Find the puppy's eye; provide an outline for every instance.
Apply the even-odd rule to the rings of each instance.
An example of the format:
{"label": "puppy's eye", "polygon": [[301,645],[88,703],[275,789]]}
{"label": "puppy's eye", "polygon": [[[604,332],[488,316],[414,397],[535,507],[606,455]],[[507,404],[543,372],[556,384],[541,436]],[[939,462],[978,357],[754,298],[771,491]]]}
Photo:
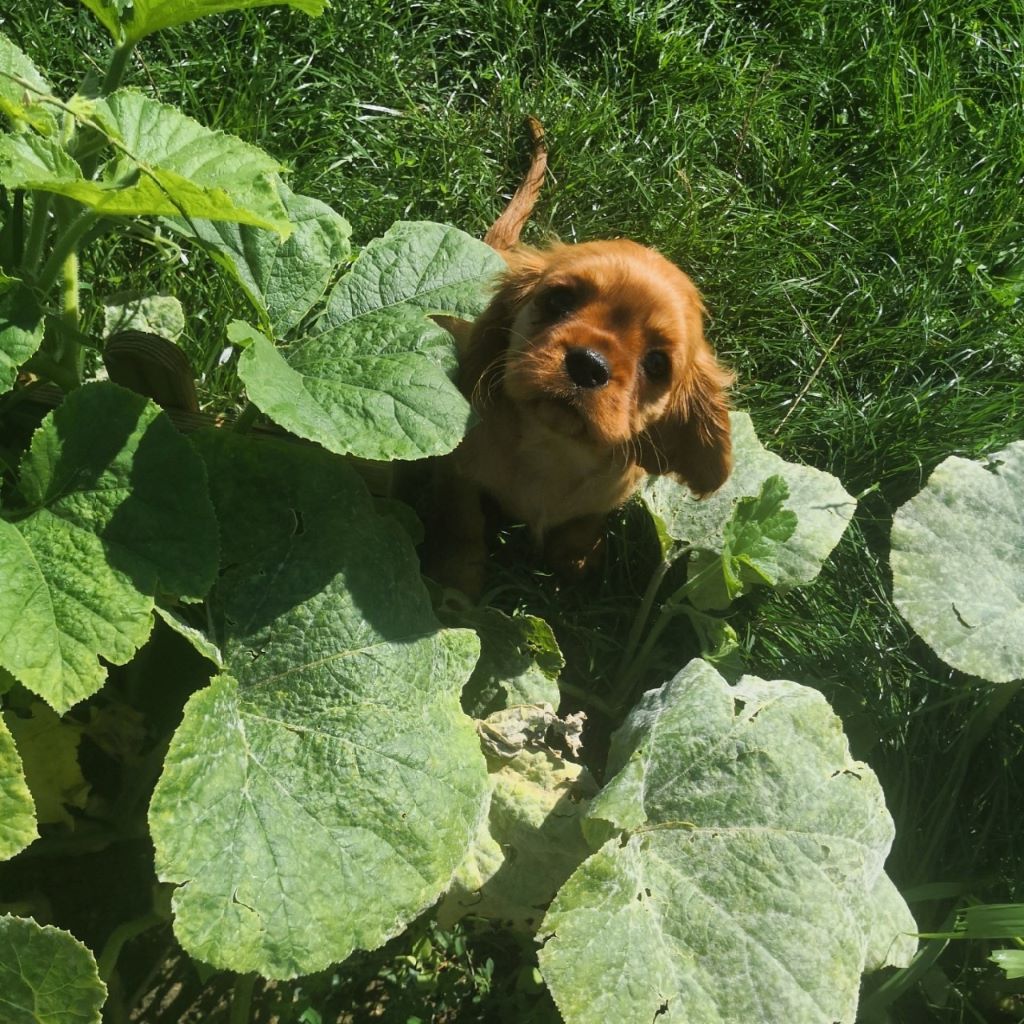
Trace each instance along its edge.
{"label": "puppy's eye", "polygon": [[579,295],[575,289],[567,285],[555,285],[543,291],[538,298],[538,302],[545,315],[552,317],[560,317],[565,316],[574,311],[579,303]]}
{"label": "puppy's eye", "polygon": [[663,382],[668,379],[671,368],[671,363],[669,357],[664,351],[656,349],[648,352],[642,360],[643,371],[649,380],[656,383]]}

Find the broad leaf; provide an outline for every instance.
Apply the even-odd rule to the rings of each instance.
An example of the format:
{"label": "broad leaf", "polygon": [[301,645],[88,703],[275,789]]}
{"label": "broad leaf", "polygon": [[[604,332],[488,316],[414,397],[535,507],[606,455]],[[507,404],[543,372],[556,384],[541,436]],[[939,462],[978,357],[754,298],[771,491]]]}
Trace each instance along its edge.
{"label": "broad leaf", "polygon": [[442,893],[486,808],[486,775],[472,722],[461,713],[458,696],[479,650],[473,633],[440,629],[420,580],[415,552],[403,531],[390,517],[379,517],[359,478],[344,464],[319,450],[214,433],[200,438],[221,523],[246,525],[225,530],[222,576],[210,599],[217,641],[230,672],[192,698],[171,746],[149,813],[159,876],[179,885],[174,897],[176,935],[191,955],[216,966],[281,978],[318,970],[360,948],[373,948],[397,932]]}
{"label": "broad leaf", "polygon": [[473,628],[480,638],[481,654],[473,673],[462,694],[462,704],[467,713],[476,718],[483,718],[515,704],[546,704],[557,710],[560,698],[557,681],[565,662],[550,625],[542,618],[525,614],[510,616],[495,608],[475,607],[466,609],[442,609],[440,614],[447,625]]}
{"label": "broad leaf", "polygon": [[106,998],[106,987],[99,978],[96,963],[90,951],[69,933],[51,926],[41,926],[31,919],[3,915],[0,919],[0,1009],[5,1024],[100,1024],[100,1010]]}
{"label": "broad leaf", "polygon": [[16,123],[23,122],[45,135],[53,133],[58,125],[52,107],[41,101],[45,97],[52,97],[52,88],[28,57],[4,34],[0,32],[0,112]]}
{"label": "broad leaf", "polygon": [[[839,722],[818,692],[794,683],[745,677],[732,688],[707,664],[696,660],[663,687],[646,695],[614,737],[608,765],[612,779],[590,805],[588,830],[596,842],[614,833],[563,887],[547,916],[541,933],[551,935],[540,952],[542,971],[566,1022],[713,1021],[728,1024],[770,1019],[802,1024],[846,1024],[855,1018],[861,972],[882,960],[905,965],[914,952],[913,921],[891,887],[878,884],[894,831],[877,780],[866,766],[851,759]],[[886,920],[891,934],[880,936],[878,918]]]}
{"label": "broad leaf", "polygon": [[36,820],[33,800],[27,785],[21,759],[12,736],[5,723],[4,718],[0,716],[0,860],[6,860],[18,853],[37,838]]}
{"label": "broad leaf", "polygon": [[105,164],[98,180],[84,178],[80,167],[56,141],[33,136],[0,136],[0,182],[8,187],[39,190],[67,196],[103,216],[161,215],[236,221],[272,229],[285,238],[292,229],[277,191],[276,174],[281,168],[268,154],[231,136],[209,130],[171,106],[162,104],[134,90],[121,90],[92,104],[90,121],[116,143],[118,155]]}
{"label": "broad leaf", "polygon": [[184,310],[180,302],[176,297],[168,295],[154,295],[123,294],[112,296],[103,303],[105,337],[128,329],[153,334],[173,342],[184,332],[186,324]]}
{"label": "broad leaf", "polygon": [[44,324],[42,314],[30,291],[18,282],[0,283],[0,395],[11,389],[16,381],[19,368],[38,350],[43,338]]}
{"label": "broad leaf", "polygon": [[7,711],[4,716],[22,759],[26,780],[32,796],[38,822],[42,824],[63,824],[72,828],[75,820],[69,812],[68,807],[85,808],[91,790],[83,775],[78,757],[81,732],[80,723],[70,719],[62,719],[41,701],[32,701],[24,716]]}
{"label": "broad leaf", "polygon": [[[524,708],[496,713],[480,724],[492,790],[489,813],[438,910],[438,920],[444,928],[466,916],[499,922],[505,927],[533,933],[539,925],[544,911],[560,887],[590,852],[581,829],[581,818],[597,787],[586,770],[547,746],[544,740],[552,715],[548,710]],[[524,741],[520,716],[535,719],[534,739]]]}
{"label": "broad leaf", "polygon": [[[796,527],[790,538],[777,547],[774,586],[785,588],[809,582],[816,577],[822,565],[842,536],[853,514],[856,503],[834,476],[810,467],[787,462],[764,448],[756,436],[749,415],[734,412],[731,416],[734,463],[732,475],[720,490],[706,499],[696,500],[686,488],[666,476],[648,478],[640,494],[663,532],[675,540],[718,555],[724,549],[724,528],[733,515],[733,506],[740,498],[757,498],[769,477],[780,476],[790,491],[784,507],[797,515]],[[707,564],[707,558],[697,560],[696,570]]]}
{"label": "broad leaf", "polygon": [[195,20],[205,15],[270,6],[288,6],[312,16],[319,16],[327,5],[327,0],[82,0],[83,4],[93,12],[116,41],[136,42],[156,31]]}
{"label": "broad leaf", "polygon": [[77,389],[43,422],[22,462],[19,487],[24,505],[8,510],[8,519],[0,522],[0,643],[0,664],[60,713],[100,688],[107,674],[97,658],[119,665],[128,661],[151,633],[154,596],[160,592],[198,600],[211,584],[216,566],[216,526],[207,493],[203,466],[187,442],[152,402],[112,384],[102,382]]}
{"label": "broad leaf", "polygon": [[896,512],[892,530],[893,597],[899,611],[941,658],[956,669],[993,682],[1006,682],[1024,678],[1024,487],[1024,441],[1019,441],[979,462],[950,456],[935,469],[924,489]]}
{"label": "broad leaf", "polygon": [[470,407],[451,380],[457,366],[452,338],[425,315],[429,312],[474,316],[486,304],[485,284],[493,277],[500,259],[490,248],[453,228],[427,223],[400,223],[367,247],[331,294],[326,311],[311,334],[279,350],[252,331],[249,346],[239,358],[239,373],[254,404],[281,426],[334,452],[378,460],[414,459],[447,453],[459,443],[470,421]]}
{"label": "broad leaf", "polygon": [[174,229],[197,241],[236,277],[260,315],[279,338],[296,328],[323,295],[335,271],[349,253],[350,224],[326,204],[313,198],[293,193],[284,183],[278,182],[279,194],[294,231],[284,243],[273,233],[246,226],[223,222],[174,220],[169,222]]}

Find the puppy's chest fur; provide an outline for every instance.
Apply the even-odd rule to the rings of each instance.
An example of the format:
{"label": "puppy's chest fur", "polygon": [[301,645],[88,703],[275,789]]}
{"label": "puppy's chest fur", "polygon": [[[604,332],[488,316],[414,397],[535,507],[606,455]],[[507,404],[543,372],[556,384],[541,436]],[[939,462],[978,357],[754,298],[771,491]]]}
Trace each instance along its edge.
{"label": "puppy's chest fur", "polygon": [[632,493],[645,473],[620,449],[610,450],[593,445],[584,435],[573,436],[512,403],[500,401],[488,409],[482,421],[475,426],[454,455],[458,471],[492,496],[506,514],[527,524],[538,542],[552,528],[582,516],[603,515],[623,503]]}

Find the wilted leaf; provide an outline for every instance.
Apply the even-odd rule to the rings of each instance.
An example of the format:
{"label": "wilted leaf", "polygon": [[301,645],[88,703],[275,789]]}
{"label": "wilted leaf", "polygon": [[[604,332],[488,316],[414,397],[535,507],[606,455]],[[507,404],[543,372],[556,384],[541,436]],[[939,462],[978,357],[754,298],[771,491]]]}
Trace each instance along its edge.
{"label": "wilted leaf", "polygon": [[156,31],[195,20],[205,15],[270,6],[288,6],[312,16],[319,16],[327,5],[327,0],[82,0],[83,4],[93,12],[118,43],[124,40],[135,42]]}
{"label": "wilted leaf", "polygon": [[0,918],[0,998],[4,1024],[100,1024],[100,1010],[106,998],[106,989],[99,977],[96,964],[90,951],[69,933],[51,926],[40,926],[32,919],[4,916]]}
{"label": "wilted leaf", "polygon": [[107,674],[97,658],[116,664],[125,664],[151,633],[154,596],[159,592],[197,600],[208,589],[216,569],[217,529],[207,494],[204,468],[188,443],[152,403],[111,383],[80,387],[44,420],[22,462],[19,486],[24,505],[9,509],[0,529],[0,664],[60,713],[100,688]]}
{"label": "wilted leaf", "polygon": [[[551,712],[519,707],[491,715],[484,724],[490,739],[482,745],[488,760],[491,789],[490,810],[456,875],[451,889],[438,908],[438,920],[444,928],[465,916],[487,919],[517,930],[534,932],[556,891],[590,852],[579,825],[588,800],[597,790],[588,772],[544,744],[542,739],[550,724]],[[540,740],[524,744],[516,738],[522,735],[521,717],[534,715]],[[505,734],[505,724],[511,719],[511,731]],[[506,757],[497,751],[508,750]]]}
{"label": "wilted leaf", "polygon": [[467,630],[440,630],[421,582],[414,549],[394,519],[379,516],[359,479],[344,463],[318,450],[213,433],[200,439],[222,523],[245,522],[245,529],[226,531],[223,572],[210,601],[218,642],[230,672],[191,699],[171,746],[149,813],[159,876],[180,885],[175,894],[175,933],[191,955],[216,966],[281,978],[318,970],[360,948],[373,948],[400,930],[442,893],[486,810],[486,775],[472,721],[462,714],[457,697],[478,653],[476,637]]}
{"label": "wilted leaf", "polygon": [[6,860],[18,853],[38,837],[33,800],[26,782],[21,758],[2,716],[0,716],[0,860]]}
{"label": "wilted leaf", "polygon": [[924,489],[896,512],[892,530],[893,599],[902,615],[943,660],[956,669],[996,683],[1024,678],[1024,495],[1024,441],[1018,441],[980,462],[950,456],[936,468]]}
{"label": "wilted leaf", "polygon": [[294,231],[284,243],[275,233],[243,225],[198,220],[191,223],[180,220],[170,222],[174,229],[197,241],[231,272],[278,337],[282,337],[298,325],[324,293],[334,272],[350,251],[349,238],[351,229],[347,221],[322,201],[293,193],[283,182],[278,182],[279,194]]}
{"label": "wilted leaf", "polygon": [[708,664],[696,660],[661,689],[647,693],[614,737],[608,765],[613,777],[589,807],[587,831],[597,842],[619,829],[564,885],[545,920],[541,934],[551,934],[540,953],[542,971],[566,1022],[713,1021],[728,1024],[772,1019],[799,1024],[846,1024],[855,1018],[861,972],[886,951],[889,962],[905,964],[914,950],[914,940],[894,934],[884,943],[877,924],[879,916],[893,927],[911,925],[910,912],[894,913],[895,892],[878,882],[894,831],[877,780],[866,766],[851,759],[839,722],[818,692],[787,681],[768,682],[747,676],[732,688]]}
{"label": "wilted leaf", "polygon": [[[740,498],[757,498],[769,477],[780,476],[790,491],[784,507],[796,514],[796,528],[788,539],[776,548],[773,586],[784,588],[809,582],[816,577],[823,563],[840,539],[854,512],[856,502],[832,475],[810,467],[786,462],[762,446],[746,413],[732,413],[731,417],[734,465],[732,475],[722,489],[706,499],[697,500],[682,486],[666,476],[648,478],[641,491],[643,500],[664,531],[675,540],[718,554],[724,547],[723,531],[733,515],[733,507]],[[694,572],[708,563],[706,558],[696,560]]]}
{"label": "wilted leaf", "polygon": [[500,258],[488,247],[453,228],[427,223],[401,223],[366,247],[330,296],[325,313],[310,334],[279,350],[250,327],[249,345],[239,358],[239,374],[253,403],[281,426],[334,452],[378,460],[415,459],[450,452],[462,438],[470,422],[470,407],[451,380],[457,366],[452,337],[425,315],[430,312],[470,315],[486,304],[485,284],[493,277]]}

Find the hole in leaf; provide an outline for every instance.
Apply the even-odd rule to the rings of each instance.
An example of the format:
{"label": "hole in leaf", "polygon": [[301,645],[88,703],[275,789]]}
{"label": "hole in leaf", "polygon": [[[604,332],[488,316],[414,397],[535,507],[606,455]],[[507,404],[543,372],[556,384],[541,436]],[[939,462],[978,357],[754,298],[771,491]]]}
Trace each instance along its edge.
{"label": "hole in leaf", "polygon": [[664,1001],[656,1011],[652,1020],[655,1020],[659,1017],[664,1015],[668,1013],[669,1007],[668,1001]]}
{"label": "hole in leaf", "polygon": [[983,468],[994,475],[1000,476],[1000,470],[1004,464],[1003,460],[995,459],[990,459],[983,464]]}
{"label": "hole in leaf", "polygon": [[740,698],[735,698],[734,696],[733,700],[735,713],[738,714],[742,713],[746,706],[746,702]]}

